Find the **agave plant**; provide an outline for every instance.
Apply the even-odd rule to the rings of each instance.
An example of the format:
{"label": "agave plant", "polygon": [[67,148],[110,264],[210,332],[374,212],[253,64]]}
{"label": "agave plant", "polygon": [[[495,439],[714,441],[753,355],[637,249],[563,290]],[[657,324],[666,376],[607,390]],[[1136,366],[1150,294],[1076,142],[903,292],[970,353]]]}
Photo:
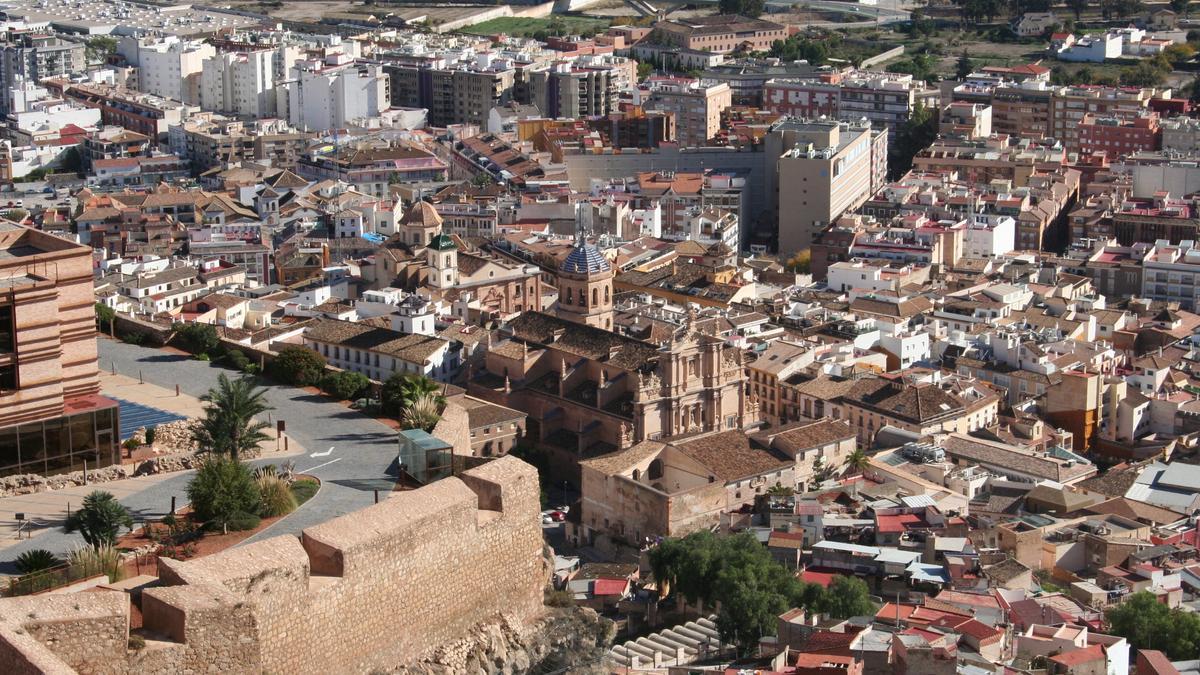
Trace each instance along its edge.
{"label": "agave plant", "polygon": [[131,529],[134,521],[127,508],[118,502],[112,493],[98,490],[92,492],[85,497],[81,508],[70,515],[65,524],[66,532],[79,531],[86,543],[91,547],[114,546],[122,528]]}
{"label": "agave plant", "polygon": [[33,549],[20,554],[15,561],[16,568],[20,574],[25,575],[50,569],[61,565],[63,561],[58,558],[55,554],[45,549]]}
{"label": "agave plant", "polygon": [[255,481],[260,481],[265,477],[277,477],[278,475],[277,467],[272,464],[265,464],[254,469],[253,474]]}
{"label": "agave plant", "polygon": [[419,396],[406,408],[401,419],[401,423],[405,429],[422,429],[430,432],[440,419],[441,407],[438,395],[428,393]]}

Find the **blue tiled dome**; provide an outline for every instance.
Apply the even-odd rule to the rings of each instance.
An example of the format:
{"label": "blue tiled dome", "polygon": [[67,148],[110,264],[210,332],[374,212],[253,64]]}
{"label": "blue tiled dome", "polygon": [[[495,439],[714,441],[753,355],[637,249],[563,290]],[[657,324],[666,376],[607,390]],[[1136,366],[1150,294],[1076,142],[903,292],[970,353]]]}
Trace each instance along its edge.
{"label": "blue tiled dome", "polygon": [[580,243],[571,251],[559,270],[570,273],[589,274],[604,272],[611,270],[609,263],[594,245],[586,243]]}

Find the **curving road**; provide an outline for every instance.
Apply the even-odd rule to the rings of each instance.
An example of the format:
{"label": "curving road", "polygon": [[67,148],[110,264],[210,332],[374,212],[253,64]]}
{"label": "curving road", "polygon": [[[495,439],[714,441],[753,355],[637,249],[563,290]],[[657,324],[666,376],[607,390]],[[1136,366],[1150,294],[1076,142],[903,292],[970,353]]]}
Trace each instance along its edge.
{"label": "curving road", "polygon": [[[295,387],[270,384],[265,398],[273,408],[273,419],[285,419],[288,435],[306,449],[309,455],[291,457],[298,471],[316,476],[323,482],[319,493],[297,511],[245,541],[251,541],[286,533],[297,534],[305,528],[362,508],[374,503],[374,494],[337,484],[337,480],[386,479],[394,467],[397,451],[396,432],[379,422],[320,396]],[[146,381],[168,389],[178,385],[184,393],[198,398],[216,385],[218,374],[236,374],[217,365],[145,347],[139,347],[103,338],[98,341],[101,368],[108,369],[115,365],[117,372],[136,376],[139,370]],[[122,500],[138,519],[164,516],[174,495],[179,505],[187,504],[185,491],[191,472],[185,472],[157,483]],[[11,573],[11,562],[24,550],[44,548],[63,555],[83,540],[78,536],[53,529],[0,551],[0,573]],[[258,460],[250,464],[277,463],[279,459]]]}

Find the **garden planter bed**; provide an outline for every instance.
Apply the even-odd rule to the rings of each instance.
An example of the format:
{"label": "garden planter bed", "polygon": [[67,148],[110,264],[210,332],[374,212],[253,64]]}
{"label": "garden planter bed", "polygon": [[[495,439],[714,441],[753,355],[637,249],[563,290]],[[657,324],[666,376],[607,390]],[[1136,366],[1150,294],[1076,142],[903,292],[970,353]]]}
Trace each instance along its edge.
{"label": "garden planter bed", "polygon": [[[170,545],[159,543],[151,552],[130,556],[123,565],[126,578],[139,574],[158,575],[153,561],[158,557],[173,557],[183,560],[199,558],[230,548],[266,529],[292,514],[262,518],[258,526],[252,529],[227,533],[198,530],[195,539],[185,536],[170,550]],[[157,543],[146,535],[144,526],[120,537],[117,542],[117,549],[127,552],[146,551]],[[176,519],[188,524],[184,529],[196,526],[190,521],[191,509],[186,507],[176,514]],[[168,526],[158,522],[150,525],[161,541],[169,532]],[[307,475],[296,475],[296,483],[307,480],[317,483],[319,491],[320,481],[315,477]],[[301,507],[309,499],[300,502]]]}

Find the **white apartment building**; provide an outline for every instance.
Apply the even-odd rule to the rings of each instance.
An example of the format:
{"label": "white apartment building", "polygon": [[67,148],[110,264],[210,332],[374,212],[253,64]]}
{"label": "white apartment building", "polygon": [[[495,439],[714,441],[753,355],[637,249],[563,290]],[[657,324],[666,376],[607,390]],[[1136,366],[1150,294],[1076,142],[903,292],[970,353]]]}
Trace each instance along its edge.
{"label": "white apartment building", "polygon": [[420,374],[441,381],[449,381],[457,374],[460,366],[460,351],[452,348],[451,342],[440,337],[418,334],[406,334],[391,329],[344,321],[319,319],[305,331],[303,338],[305,346],[323,355],[329,364],[342,369],[360,373],[375,381],[383,381],[394,373]]}
{"label": "white apartment building", "polygon": [[1149,299],[1180,303],[1180,308],[1186,311],[1195,311],[1200,304],[1197,299],[1200,295],[1197,290],[1200,285],[1200,251],[1193,240],[1185,240],[1174,246],[1165,240],[1158,240],[1146,254],[1142,262],[1142,296]]}
{"label": "white apartment building", "polygon": [[214,46],[202,41],[185,40],[173,35],[162,37],[124,37],[119,43],[118,50],[129,62],[138,68],[138,90],[144,92],[194,105],[199,103],[200,77],[204,60],[216,54]]}
{"label": "white apartment building", "polygon": [[288,118],[292,125],[301,129],[329,129],[347,126],[351,121],[377,117],[390,107],[388,76],[379,65],[355,62],[342,54],[331,54],[323,61],[301,61],[291,70],[291,78],[287,84]]}
{"label": "white apartment building", "polygon": [[963,255],[968,258],[993,258],[1001,256],[1014,250],[1016,238],[1016,222],[1011,216],[982,213],[976,213],[967,224],[963,239],[964,248]]}
{"label": "white apartment building", "polygon": [[827,272],[827,287],[832,291],[845,292],[856,289],[870,291],[893,290],[895,286],[895,278],[887,277],[884,273],[889,261],[856,259],[849,261],[840,261],[829,265]]}
{"label": "white apartment building", "polygon": [[275,50],[266,49],[255,51],[240,51],[217,54],[204,61],[200,87],[201,105],[204,110],[259,118],[276,116],[278,112],[275,71]]}

